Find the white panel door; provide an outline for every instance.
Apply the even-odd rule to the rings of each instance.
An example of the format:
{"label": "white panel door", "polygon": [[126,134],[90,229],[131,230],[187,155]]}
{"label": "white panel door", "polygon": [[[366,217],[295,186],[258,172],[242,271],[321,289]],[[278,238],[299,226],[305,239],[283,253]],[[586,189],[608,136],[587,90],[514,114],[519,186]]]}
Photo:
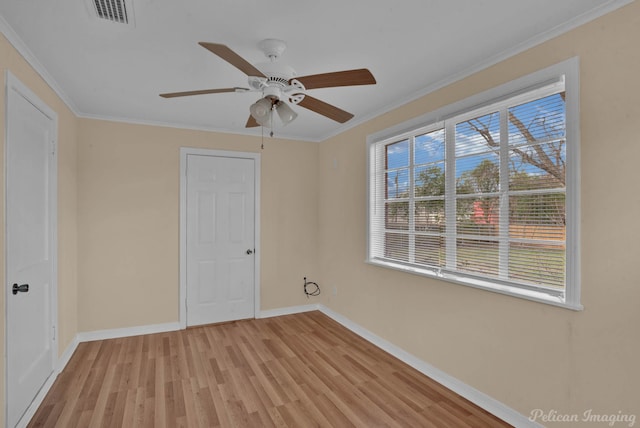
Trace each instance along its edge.
{"label": "white panel door", "polygon": [[7,425],[11,427],[16,425],[49,377],[53,374],[54,365],[53,298],[54,247],[52,230],[55,206],[52,206],[53,186],[50,174],[54,165],[53,141],[55,137],[55,123],[53,118],[45,114],[18,90],[19,86],[8,85],[6,160],[6,251],[7,281],[6,294],[7,326]]}
{"label": "white panel door", "polygon": [[255,161],[250,159],[189,154],[187,158],[186,259],[187,326],[250,318],[254,317],[254,278],[255,260],[254,256],[255,176]]}

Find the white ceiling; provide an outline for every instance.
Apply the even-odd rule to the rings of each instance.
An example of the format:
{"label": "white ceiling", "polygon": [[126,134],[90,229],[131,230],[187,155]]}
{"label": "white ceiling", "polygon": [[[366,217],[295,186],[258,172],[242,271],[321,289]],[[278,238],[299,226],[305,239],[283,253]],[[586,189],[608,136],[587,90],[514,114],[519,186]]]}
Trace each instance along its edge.
{"label": "white ceiling", "polygon": [[249,106],[260,97],[255,93],[226,93],[167,99],[159,97],[159,93],[215,88],[247,87],[246,75],[197,44],[200,40],[224,44],[253,64],[267,60],[257,46],[260,40],[271,37],[285,40],[288,46],[280,61],[291,65],[299,76],[367,67],[377,79],[377,85],[318,89],[309,92],[315,97],[355,114],[351,121],[341,125],[297,105],[298,118],[286,127],[274,130],[278,137],[320,141],[399,105],[630,2],[626,0],[340,0],[305,1],[291,0],[132,0],[135,25],[129,26],[99,20],[91,9],[91,0],[1,0],[0,5],[0,29],[79,116],[259,135],[261,128],[245,129]]}

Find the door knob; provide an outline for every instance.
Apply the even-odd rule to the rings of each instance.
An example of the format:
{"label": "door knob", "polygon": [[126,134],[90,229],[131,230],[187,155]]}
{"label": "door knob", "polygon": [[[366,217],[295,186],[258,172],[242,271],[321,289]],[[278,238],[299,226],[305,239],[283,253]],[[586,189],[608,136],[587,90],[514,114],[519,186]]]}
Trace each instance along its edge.
{"label": "door knob", "polygon": [[247,255],[251,255],[253,252],[253,250],[249,249],[247,249],[246,253]]}
{"label": "door knob", "polygon": [[13,295],[15,295],[19,292],[28,292],[29,290],[29,284],[24,284],[20,285],[16,284],[13,284],[12,291]]}

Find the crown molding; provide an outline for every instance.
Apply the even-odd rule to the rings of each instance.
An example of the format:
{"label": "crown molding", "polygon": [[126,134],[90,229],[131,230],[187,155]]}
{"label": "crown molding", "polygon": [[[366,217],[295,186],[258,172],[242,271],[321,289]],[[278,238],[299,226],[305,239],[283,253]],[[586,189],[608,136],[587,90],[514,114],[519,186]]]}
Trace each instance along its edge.
{"label": "crown molding", "polygon": [[51,75],[35,56],[15,31],[6,21],[3,16],[0,15],[0,31],[8,41],[56,94],[76,116],[80,116],[79,110]]}
{"label": "crown molding", "polygon": [[452,84],[499,63],[507,59],[561,35],[633,2],[635,0],[612,0],[600,6],[571,19],[510,48],[505,50],[455,74],[449,76],[405,97],[403,97],[381,109],[351,121],[345,125],[321,137],[319,141],[325,141],[343,133],[350,129],[376,118]]}
{"label": "crown molding", "polygon": [[[319,137],[283,136],[279,138],[301,141],[316,142],[322,142],[341,134],[360,125],[454,83],[496,64],[607,14],[635,0],[612,0],[600,6],[573,18],[551,29],[486,59],[472,66],[400,99],[384,108],[363,116],[353,119],[347,124]],[[47,70],[39,61],[5,19],[0,14],[0,31],[10,43],[51,88],[77,117],[119,122],[213,132],[220,132],[254,136],[261,136],[259,134],[204,127],[200,127],[168,122],[148,121],[88,114],[81,112]]]}

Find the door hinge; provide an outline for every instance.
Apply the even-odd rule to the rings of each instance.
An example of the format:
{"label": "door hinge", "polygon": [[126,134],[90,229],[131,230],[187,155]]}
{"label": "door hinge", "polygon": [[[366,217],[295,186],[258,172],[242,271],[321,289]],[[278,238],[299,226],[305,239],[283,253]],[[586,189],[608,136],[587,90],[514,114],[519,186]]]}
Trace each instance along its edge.
{"label": "door hinge", "polygon": [[52,340],[55,341],[56,339],[56,326],[52,326],[53,336],[52,335]]}
{"label": "door hinge", "polygon": [[51,148],[51,154],[54,155],[55,155],[56,151],[56,147],[55,140],[51,140],[50,144]]}

